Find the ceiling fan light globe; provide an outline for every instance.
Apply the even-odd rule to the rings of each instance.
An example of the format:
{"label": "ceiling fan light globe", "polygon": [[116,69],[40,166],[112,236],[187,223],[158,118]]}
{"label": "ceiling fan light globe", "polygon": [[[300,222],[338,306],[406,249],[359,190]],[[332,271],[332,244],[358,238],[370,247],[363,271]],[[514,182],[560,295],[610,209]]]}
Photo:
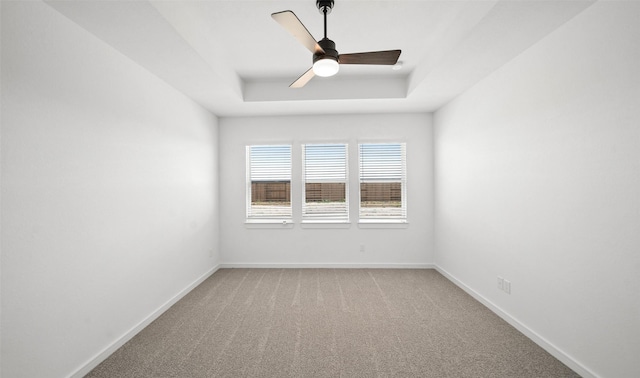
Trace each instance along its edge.
{"label": "ceiling fan light globe", "polygon": [[316,61],[313,65],[313,71],[316,76],[327,77],[335,75],[339,70],[339,65],[337,61],[333,59],[329,58],[324,58]]}

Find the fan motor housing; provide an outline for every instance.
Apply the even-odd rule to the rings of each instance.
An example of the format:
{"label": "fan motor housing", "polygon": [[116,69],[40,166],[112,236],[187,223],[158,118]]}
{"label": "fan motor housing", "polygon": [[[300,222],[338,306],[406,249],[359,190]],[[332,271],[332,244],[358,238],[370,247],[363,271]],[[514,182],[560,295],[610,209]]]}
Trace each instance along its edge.
{"label": "fan motor housing", "polygon": [[318,60],[328,57],[337,61],[339,56],[338,52],[335,48],[335,43],[331,40],[327,38],[323,38],[322,40],[318,41],[318,43],[326,53],[322,54],[317,53],[313,55],[313,64]]}

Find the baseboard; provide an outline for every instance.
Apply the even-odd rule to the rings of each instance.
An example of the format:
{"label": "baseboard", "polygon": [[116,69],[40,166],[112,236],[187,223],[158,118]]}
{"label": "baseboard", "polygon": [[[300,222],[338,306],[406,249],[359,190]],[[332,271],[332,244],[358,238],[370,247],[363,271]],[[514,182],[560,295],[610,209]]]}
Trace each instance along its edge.
{"label": "baseboard", "polygon": [[451,274],[442,268],[434,264],[434,268],[441,274],[492,311],[497,315],[526,336],[553,356],[569,367],[581,376],[585,378],[599,378],[599,376],[581,364],[569,355],[532,330],[489,300],[468,286]]}
{"label": "baseboard", "polygon": [[277,264],[271,263],[224,263],[219,265],[221,269],[224,268],[286,268],[312,268],[321,269],[325,268],[332,269],[431,269],[435,268],[435,264],[390,264],[382,263],[378,264],[364,263],[347,263],[343,264],[339,263],[281,263]]}
{"label": "baseboard", "polygon": [[137,334],[143,329],[156,319],[178,301],[219,269],[221,265],[216,265],[182,290],[135,326],[109,346],[92,358],[80,368],[70,375],[71,378],[80,378],[86,375],[114,352]]}

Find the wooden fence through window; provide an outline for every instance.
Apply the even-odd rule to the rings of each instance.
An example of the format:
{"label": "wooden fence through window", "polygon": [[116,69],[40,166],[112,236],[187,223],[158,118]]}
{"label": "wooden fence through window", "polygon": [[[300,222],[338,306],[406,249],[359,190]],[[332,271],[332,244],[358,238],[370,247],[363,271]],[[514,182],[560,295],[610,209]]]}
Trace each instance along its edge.
{"label": "wooden fence through window", "polygon": [[[252,203],[261,202],[283,202],[287,203],[291,201],[291,197],[290,182],[277,182],[252,182],[251,192],[252,196]],[[390,183],[361,183],[360,185],[362,202],[394,202],[401,201],[401,183],[395,182]],[[337,202],[345,200],[345,183],[307,183],[305,187],[306,202]]]}
{"label": "wooden fence through window", "polygon": [[282,202],[286,203],[290,202],[290,182],[252,182],[251,192],[252,198],[252,203],[267,202]]}
{"label": "wooden fence through window", "polygon": [[361,183],[361,202],[397,202],[401,201],[401,183],[397,182],[393,182],[389,183]]}

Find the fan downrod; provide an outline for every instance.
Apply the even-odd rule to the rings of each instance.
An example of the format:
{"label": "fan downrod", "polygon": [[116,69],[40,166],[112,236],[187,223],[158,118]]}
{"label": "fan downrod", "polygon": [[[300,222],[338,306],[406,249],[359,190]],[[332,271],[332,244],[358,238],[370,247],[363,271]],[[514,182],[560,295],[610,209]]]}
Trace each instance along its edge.
{"label": "fan downrod", "polygon": [[314,64],[319,60],[327,58],[331,58],[337,62],[339,57],[338,51],[336,49],[335,43],[327,37],[327,16],[331,11],[334,4],[334,0],[316,0],[316,5],[319,11],[323,14],[324,20],[324,38],[317,42],[325,52],[323,53],[315,53],[313,57],[313,62]]}

